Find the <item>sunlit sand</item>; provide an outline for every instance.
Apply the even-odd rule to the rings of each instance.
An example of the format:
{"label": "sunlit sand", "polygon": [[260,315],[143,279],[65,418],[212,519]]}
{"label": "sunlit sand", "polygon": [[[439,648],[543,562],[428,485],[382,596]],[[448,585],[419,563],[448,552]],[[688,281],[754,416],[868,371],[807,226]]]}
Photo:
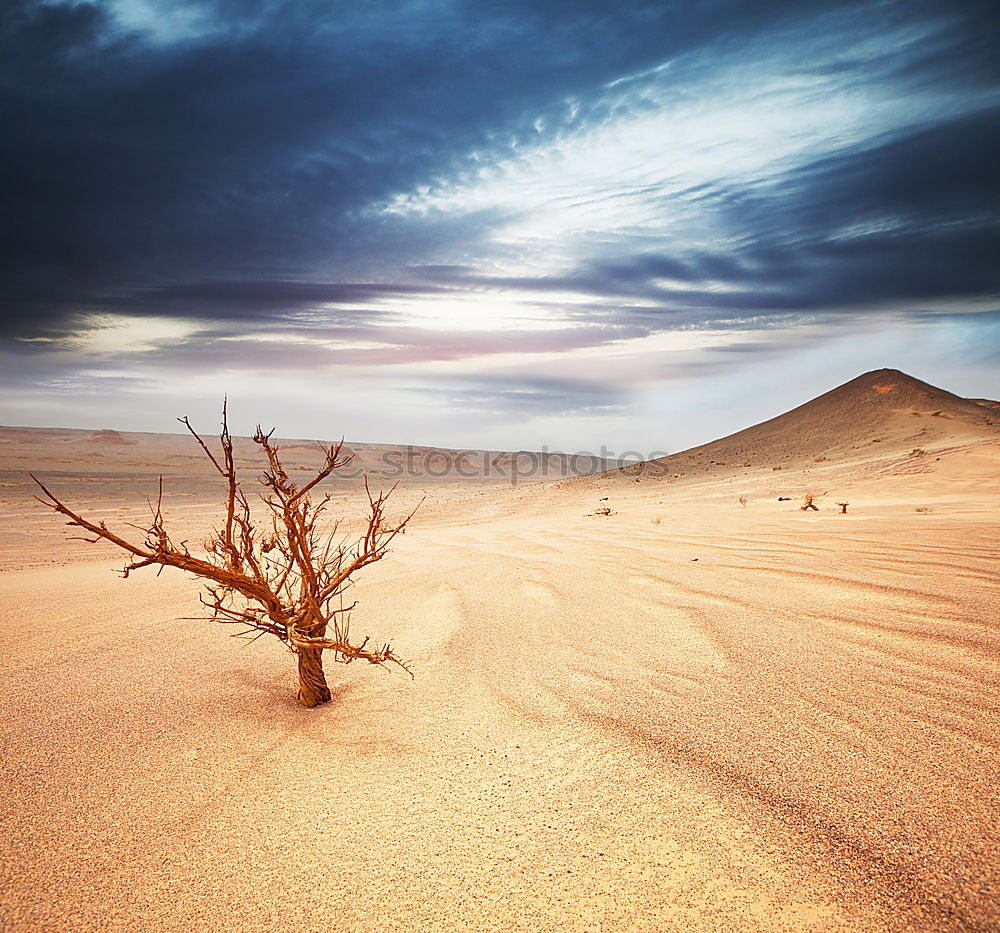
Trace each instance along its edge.
{"label": "sunlit sand", "polygon": [[[1000,809],[997,798],[1000,659],[996,589],[1000,411],[994,402],[964,400],[887,369],[864,376],[780,418],[666,460],[596,475],[509,483],[498,477],[406,476],[391,500],[400,513],[427,498],[393,552],[357,583],[355,627],[396,646],[412,661],[415,679],[365,666],[327,664],[333,702],[309,711],[294,702],[294,659],[280,644],[227,638],[225,628],[179,618],[197,614],[199,583],[171,570],[116,577],[121,558],[108,546],[66,541],[61,523],[32,499],[29,468],[69,502],[113,525],[141,518],[163,472],[167,517],[196,541],[218,516],[219,480],[184,437],[8,428],[0,431],[0,628],[3,697],[2,927],[23,930],[651,930],[990,930],[1000,925]],[[327,484],[349,526],[362,512],[357,478]],[[252,476],[252,449],[244,441],[236,456]],[[319,460],[311,446],[294,451],[305,468]],[[801,509],[810,492],[818,510]]]}

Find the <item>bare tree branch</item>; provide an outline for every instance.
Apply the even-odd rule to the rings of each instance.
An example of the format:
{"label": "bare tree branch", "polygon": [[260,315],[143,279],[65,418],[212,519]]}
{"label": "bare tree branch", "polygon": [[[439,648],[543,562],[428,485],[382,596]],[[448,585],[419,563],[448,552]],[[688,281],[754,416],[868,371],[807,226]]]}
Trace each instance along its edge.
{"label": "bare tree branch", "polygon": [[313,478],[300,488],[289,478],[270,433],[258,426],[253,439],[264,451],[268,465],[261,478],[267,493],[261,496],[268,518],[264,531],[258,527],[248,501],[239,486],[228,419],[227,401],[224,405],[220,437],[221,457],[217,457],[185,417],[180,419],[226,482],[225,521],[204,544],[206,558],[192,556],[185,540],[175,546],[167,531],[163,513],[163,480],[161,475],[155,506],[151,500],[148,525],[130,525],[144,536],[139,544],[111,531],[103,521],[92,521],[68,507],[35,476],[31,477],[43,493],[34,498],[91,535],[77,538],[92,543],[106,540],[131,556],[121,572],[126,577],[133,571],[147,566],[176,567],[206,580],[206,594],[201,597],[210,621],[244,626],[237,636],[273,635],[299,656],[299,700],[308,707],[331,699],[320,660],[324,651],[343,664],[359,660],[382,666],[395,665],[412,674],[409,665],[387,644],[371,648],[367,637],[357,644],[350,640],[350,615],[356,604],[344,605],[343,594],[357,571],[385,557],[391,542],[404,531],[417,509],[395,523],[386,520],[385,505],[396,486],[375,496],[364,478],[369,511],[365,530],[353,545],[337,538],[339,522],[324,532],[319,526],[331,497],[312,502],[309,493],[352,457],[343,453],[344,441],[322,448],[325,461]]}

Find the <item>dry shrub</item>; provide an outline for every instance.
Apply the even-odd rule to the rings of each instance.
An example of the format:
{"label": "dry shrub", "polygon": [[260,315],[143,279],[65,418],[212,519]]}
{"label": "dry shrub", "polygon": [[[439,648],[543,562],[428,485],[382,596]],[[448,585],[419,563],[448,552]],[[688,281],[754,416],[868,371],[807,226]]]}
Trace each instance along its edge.
{"label": "dry shrub", "polygon": [[369,509],[365,532],[353,543],[337,534],[339,522],[324,532],[320,525],[331,496],[312,501],[310,493],[336,469],[352,459],[343,452],[343,443],[323,447],[324,463],[314,476],[301,485],[292,482],[282,463],[278,445],[259,426],[252,440],[262,449],[268,464],[262,475],[263,523],[254,516],[238,481],[225,403],[220,437],[221,455],[215,454],[185,418],[180,418],[226,484],[225,510],[220,526],[204,544],[205,556],[192,554],[185,541],[175,542],[168,533],[162,509],[163,479],[147,525],[129,525],[142,533],[141,541],[131,541],[110,530],[103,521],[92,521],[75,512],[32,475],[42,492],[38,500],[88,533],[87,542],[108,541],[130,555],[121,575],[149,566],[174,567],[207,581],[201,602],[210,612],[208,620],[241,627],[237,634],[255,639],[265,634],[278,638],[298,657],[298,700],[308,708],[332,699],[323,670],[323,651],[344,664],[359,660],[381,666],[396,665],[409,672],[408,666],[388,644],[370,645],[367,637],[359,642],[350,638],[350,615],[355,603],[345,605],[343,595],[358,571],[386,556],[390,542],[404,531],[414,512],[395,522],[387,521],[384,505],[395,487],[375,496],[364,479]]}

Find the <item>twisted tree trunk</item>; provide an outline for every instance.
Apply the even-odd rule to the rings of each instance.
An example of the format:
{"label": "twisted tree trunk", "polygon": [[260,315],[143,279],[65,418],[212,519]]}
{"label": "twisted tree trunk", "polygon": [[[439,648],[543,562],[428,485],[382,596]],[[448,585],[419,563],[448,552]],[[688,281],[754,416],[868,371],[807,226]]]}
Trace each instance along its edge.
{"label": "twisted tree trunk", "polygon": [[386,643],[368,648],[369,638],[353,645],[348,639],[351,605],[344,605],[343,594],[355,573],[386,556],[391,541],[403,532],[413,513],[392,525],[385,517],[385,503],[395,487],[375,496],[365,477],[364,486],[369,508],[366,529],[352,546],[346,538],[334,539],[337,523],[330,534],[323,530],[329,494],[312,503],[309,493],[349,459],[342,443],[321,447],[326,458],[318,472],[302,485],[292,481],[281,460],[279,447],[259,425],[252,440],[263,449],[268,462],[261,479],[266,492],[261,495],[268,517],[260,526],[239,483],[224,402],[220,457],[215,454],[185,418],[180,418],[227,485],[225,522],[205,544],[206,556],[194,556],[183,541],[175,545],[167,530],[163,510],[163,481],[160,477],[159,494],[146,527],[134,525],[144,536],[138,544],[115,533],[101,520],[91,520],[70,509],[32,475],[42,494],[37,500],[91,535],[82,540],[110,542],[130,555],[121,573],[126,577],[133,571],[149,566],[174,567],[204,579],[208,595],[201,598],[213,621],[242,626],[239,636],[273,635],[298,655],[298,701],[309,709],[332,699],[324,674],[322,652],[329,649],[334,659],[345,663],[359,659],[381,667],[393,663],[410,673],[408,665]]}
{"label": "twisted tree trunk", "polygon": [[330,701],[331,695],[324,674],[322,658],[322,649],[310,647],[297,648],[299,681],[298,699],[301,704],[308,708]]}

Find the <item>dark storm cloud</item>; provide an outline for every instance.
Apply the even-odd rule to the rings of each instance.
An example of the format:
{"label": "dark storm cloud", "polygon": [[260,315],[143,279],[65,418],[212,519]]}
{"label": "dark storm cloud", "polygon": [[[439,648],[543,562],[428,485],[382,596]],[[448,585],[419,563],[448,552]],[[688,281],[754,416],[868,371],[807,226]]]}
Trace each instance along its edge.
{"label": "dark storm cloud", "polygon": [[[676,245],[670,255],[647,252],[608,261],[596,256],[575,272],[539,280],[526,277],[477,280],[537,292],[570,291],[617,298],[640,298],[659,303],[667,321],[680,322],[682,309],[698,309],[709,321],[715,312],[854,308],[996,294],[1000,284],[1000,162],[989,155],[1000,150],[1000,108],[988,108],[979,113],[944,122],[868,147],[860,147],[830,155],[770,179],[766,186],[748,191],[721,187],[701,192],[704,209],[739,237],[713,252]],[[633,308],[635,314],[648,315],[649,305]]]}
{"label": "dark storm cloud", "polygon": [[811,307],[987,293],[1000,287],[1000,273],[989,257],[997,255],[1000,241],[1000,165],[987,155],[1000,145],[1000,108],[991,108],[974,115],[942,123],[875,146],[832,155],[775,180],[764,197],[734,198],[732,225],[753,231],[753,244],[722,258],[735,263],[738,269],[722,277],[732,281],[786,281],[784,301],[788,306]]}
{"label": "dark storm cloud", "polygon": [[[711,179],[683,194],[724,234],[713,244],[607,242],[579,254],[576,269],[548,276],[505,275],[492,232],[511,218],[509,208],[394,214],[378,207],[394,195],[468,176],[531,145],[541,119],[551,135],[612,119],[623,105],[606,87],[674,61],[710,71],[712,60],[732,62],[780,29],[784,45],[825,32],[848,50],[853,32],[913,26],[914,38],[902,50],[870,48],[792,67],[791,76],[820,74],[855,86],[869,76],[898,91],[901,109],[919,91],[968,96],[997,91],[996,15],[991,4],[715,2],[701,4],[596,2],[424,3],[230,2],[166,8],[148,23],[122,22],[111,4],[13,1],[0,12],[0,189],[5,216],[0,232],[0,335],[63,338],[86,326],[79,314],[113,312],[193,318],[206,323],[205,334],[319,325],[360,340],[378,323],[393,323],[393,299],[441,299],[468,289],[522,293],[544,303],[565,290],[593,300],[562,312],[598,328],[583,343],[764,311],[787,312],[990,294],[998,290],[997,100],[947,121],[914,106],[905,130],[882,139],[876,126],[862,143],[820,152],[749,187]],[[409,350],[418,359],[486,346],[524,345],[507,337],[422,342],[401,329],[393,360]]]}
{"label": "dark storm cloud", "polygon": [[[392,273],[401,255],[413,260],[444,242],[470,239],[477,218],[465,218],[460,231],[441,223],[384,223],[362,217],[365,207],[387,194],[444,174],[471,151],[516,143],[552,105],[708,36],[712,11],[673,17],[667,5],[580,4],[336,3],[221,3],[203,6],[189,34],[126,32],[106,4],[14,2],[0,14],[1,182],[6,215],[0,239],[3,315],[7,329],[23,333],[134,283],[195,282],[218,278],[294,277],[308,279],[334,268],[348,280],[380,278]],[[753,20],[765,22],[775,13],[763,7]]]}

